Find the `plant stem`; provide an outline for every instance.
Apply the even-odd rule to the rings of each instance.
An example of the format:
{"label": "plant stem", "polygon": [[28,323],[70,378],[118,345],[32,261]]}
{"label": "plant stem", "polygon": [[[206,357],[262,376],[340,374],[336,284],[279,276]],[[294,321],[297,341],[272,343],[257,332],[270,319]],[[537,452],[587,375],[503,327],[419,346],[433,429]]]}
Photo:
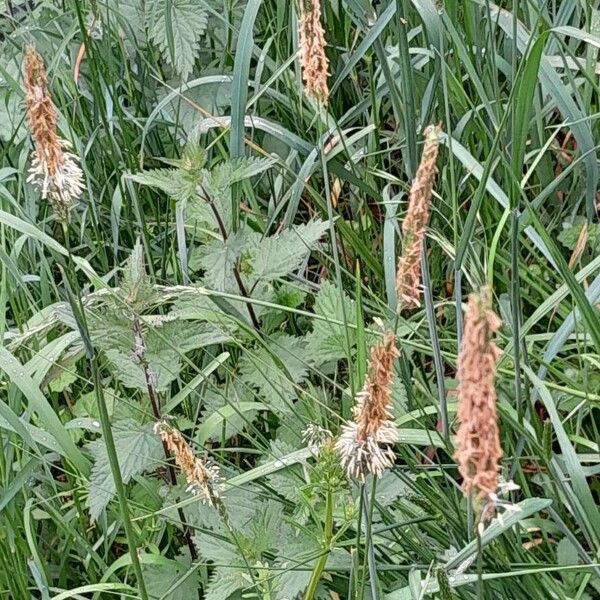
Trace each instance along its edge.
{"label": "plant stem", "polygon": [[[150,371],[148,362],[145,356],[145,342],[139,316],[135,314],[133,320],[133,330],[135,342],[135,355],[143,371],[154,417],[158,422],[162,417],[158,393],[156,389],[156,383],[154,374]],[[195,561],[198,557],[197,552],[192,539],[190,528],[186,520],[182,507],[177,508],[179,518],[183,527],[183,534],[190,552],[191,559]],[[170,451],[167,446],[166,442],[162,439],[162,444],[170,480],[173,486],[177,486],[177,478],[175,470],[172,463],[172,459]]]}
{"label": "plant stem", "polygon": [[483,575],[483,561],[482,546],[481,533],[483,522],[481,521],[476,529],[477,549],[477,600],[484,600],[484,591],[482,573]]}
{"label": "plant stem", "polygon": [[363,599],[366,582],[367,570],[368,569],[372,592],[372,596],[372,600],[377,600],[378,594],[373,592],[377,590],[375,561],[372,538],[372,525],[375,502],[375,495],[377,483],[377,478],[373,477],[370,502],[365,484],[361,484],[361,511],[363,515],[365,523],[365,549],[363,561],[359,593],[357,599]]}
{"label": "plant stem", "polygon": [[333,530],[333,495],[332,490],[328,487],[326,494],[325,518],[323,544],[324,551],[314,568],[303,600],[313,600],[330,552],[330,548]]}
{"label": "plant stem", "polygon": [[[200,185],[204,199],[210,207],[212,211],[224,242],[227,240],[228,236],[224,223],[220,214],[212,199],[206,190]],[[242,296],[250,300],[250,296],[241,278],[239,268],[239,264],[236,262],[233,267],[234,278]],[[251,303],[247,302],[246,304],[250,319],[255,330],[259,332],[261,331],[261,327]]]}

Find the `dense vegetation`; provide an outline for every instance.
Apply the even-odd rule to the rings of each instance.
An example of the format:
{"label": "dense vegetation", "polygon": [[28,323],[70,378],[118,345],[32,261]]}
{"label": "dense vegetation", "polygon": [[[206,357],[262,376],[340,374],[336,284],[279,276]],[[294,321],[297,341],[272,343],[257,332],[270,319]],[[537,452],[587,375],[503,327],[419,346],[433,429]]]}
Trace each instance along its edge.
{"label": "dense vegetation", "polygon": [[[315,22],[315,0],[99,0],[63,2],[0,2],[0,444],[0,598],[123,598],[190,600],[330,598],[400,600],[470,598],[593,600],[600,597],[600,312],[598,189],[600,1],[591,1],[385,0],[323,0]],[[501,450],[501,494],[487,505],[474,493],[465,495],[457,463],[457,367],[468,295],[486,285],[502,323],[494,338],[499,349],[495,386]],[[389,407],[398,435],[382,477],[347,477],[336,442],[362,389],[371,385],[378,349],[385,348],[391,365]],[[398,304],[395,270],[409,240],[402,228],[428,125],[440,150],[421,264],[421,305]],[[42,188],[39,143],[42,136],[72,153],[71,176],[81,167],[83,191],[71,180],[72,201]],[[323,27],[328,67],[319,51],[319,21]],[[38,95],[45,68],[48,98]],[[48,128],[56,106],[56,135]],[[489,313],[489,335],[499,325]]]}

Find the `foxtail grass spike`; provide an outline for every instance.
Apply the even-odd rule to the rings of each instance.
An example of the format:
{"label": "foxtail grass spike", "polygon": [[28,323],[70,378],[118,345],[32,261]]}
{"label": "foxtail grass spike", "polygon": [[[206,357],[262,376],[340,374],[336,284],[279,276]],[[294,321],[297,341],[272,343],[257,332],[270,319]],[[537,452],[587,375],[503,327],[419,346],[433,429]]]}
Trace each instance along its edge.
{"label": "foxtail grass spike", "polygon": [[457,416],[459,425],[456,440],[457,449],[455,455],[463,482],[462,487],[466,496],[475,491],[479,499],[493,501],[499,484],[499,464],[502,454],[500,443],[497,410],[497,398],[495,386],[496,366],[501,352],[492,339],[501,325],[500,319],[491,308],[491,291],[484,287],[479,293],[470,295],[465,316],[464,333],[458,360],[458,409]]}
{"label": "foxtail grass spike", "polygon": [[385,470],[394,463],[395,457],[392,446],[398,439],[398,431],[393,421],[391,396],[393,379],[393,361],[399,354],[395,344],[395,335],[389,331],[382,341],[374,345],[371,350],[368,371],[363,389],[356,397],[353,412],[353,420],[342,427],[342,432],[336,444],[337,449],[341,456],[341,463],[349,477],[353,477],[362,482],[369,473],[381,477]]}
{"label": "foxtail grass spike", "polygon": [[61,219],[66,220],[70,208],[81,196],[85,187],[83,181],[83,174],[79,165],[79,157],[69,152],[71,145],[68,141],[60,137],[57,132],[57,112],[48,90],[47,74],[42,58],[32,46],[28,46],[25,53],[25,72],[24,80],[26,112],[35,147],[30,158],[32,162],[27,181],[34,184],[41,192],[42,198],[49,201]]}
{"label": "foxtail grass spike", "polygon": [[437,172],[436,164],[439,145],[438,136],[441,128],[435,126],[428,126],[425,131],[425,143],[420,164],[411,188],[407,213],[402,225],[403,237],[403,250],[398,263],[396,279],[396,288],[398,299],[398,310],[419,308],[420,304],[421,292],[421,255],[426,229],[428,224],[434,183]]}
{"label": "foxtail grass spike", "polygon": [[168,424],[164,419],[155,424],[155,430],[172,454],[178,467],[185,474],[188,485],[187,491],[198,496],[209,505],[216,507],[219,503],[219,484],[221,480],[219,467],[197,457],[190,446],[184,438],[180,431]]}
{"label": "foxtail grass spike", "polygon": [[300,61],[305,93],[309,97],[326,107],[329,98],[328,77],[328,60],[325,53],[326,42],[323,27],[321,23],[321,13],[320,0],[300,0],[299,27],[299,41]]}

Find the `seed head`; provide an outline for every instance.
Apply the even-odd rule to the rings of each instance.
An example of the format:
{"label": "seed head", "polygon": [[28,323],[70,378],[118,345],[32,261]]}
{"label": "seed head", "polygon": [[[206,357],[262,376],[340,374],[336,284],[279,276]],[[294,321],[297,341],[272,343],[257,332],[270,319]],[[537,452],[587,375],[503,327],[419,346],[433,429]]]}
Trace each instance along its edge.
{"label": "seed head", "polygon": [[440,127],[430,126],[425,129],[425,143],[420,164],[411,187],[407,214],[402,224],[403,238],[403,250],[398,262],[396,281],[396,287],[398,298],[398,309],[411,309],[420,307],[421,287],[421,252],[429,217],[433,187],[437,170],[436,162],[438,153]]}
{"label": "seed head", "polygon": [[203,501],[218,509],[219,499],[219,483],[221,479],[218,466],[196,457],[192,449],[184,438],[180,431],[169,425],[164,419],[156,423],[154,427],[155,433],[159,434],[162,440],[173,455],[177,465],[185,475],[188,483],[187,491],[199,496]]}
{"label": "seed head", "polygon": [[41,56],[29,45],[25,53],[25,69],[24,80],[26,112],[35,147],[31,156],[32,162],[27,181],[32,183],[41,190],[42,198],[49,200],[61,218],[66,219],[70,208],[81,195],[84,189],[83,174],[78,164],[79,158],[67,150],[72,146],[68,141],[59,137],[57,133],[57,113],[48,90],[47,75]]}
{"label": "seed head", "polygon": [[326,42],[323,28],[321,24],[321,13],[320,0],[300,0],[299,29],[299,39],[300,61],[305,88],[305,94],[323,105],[327,105],[329,94],[329,90],[327,82],[328,74],[328,60],[325,53]]}
{"label": "seed head", "polygon": [[398,438],[398,431],[393,421],[391,410],[391,394],[393,378],[393,361],[399,354],[395,344],[395,336],[390,331],[382,341],[372,347],[364,389],[356,397],[353,412],[353,420],[342,427],[342,432],[335,446],[340,453],[342,465],[348,476],[363,481],[368,473],[381,477],[386,468],[394,463],[395,457],[392,447]]}
{"label": "seed head", "polygon": [[501,321],[491,308],[491,294],[489,289],[483,288],[479,293],[470,295],[465,318],[464,334],[458,360],[458,410],[457,415],[459,426],[456,438],[457,449],[455,455],[463,482],[463,490],[466,495],[475,490],[480,499],[492,500],[495,496],[498,485],[499,464],[502,454],[500,444],[497,411],[497,398],[495,386],[496,364],[501,353],[493,340],[494,333],[501,327]]}

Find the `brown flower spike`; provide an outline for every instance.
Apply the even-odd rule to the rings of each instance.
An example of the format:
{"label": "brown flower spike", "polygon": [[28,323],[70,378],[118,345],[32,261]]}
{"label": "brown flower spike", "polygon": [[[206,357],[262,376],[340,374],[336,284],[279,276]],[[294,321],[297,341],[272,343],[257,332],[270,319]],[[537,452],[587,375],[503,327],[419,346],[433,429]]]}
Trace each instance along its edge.
{"label": "brown flower spike", "polygon": [[395,346],[395,335],[389,331],[381,341],[372,347],[364,389],[356,397],[356,402],[353,410],[354,420],[342,426],[342,432],[336,444],[337,449],[341,456],[341,463],[348,476],[363,481],[368,473],[381,477],[386,468],[394,463],[395,457],[392,446],[398,439],[398,431],[393,420],[391,395],[393,378],[393,361],[400,354]]}
{"label": "brown flower spike", "polygon": [[484,287],[479,294],[471,294],[465,316],[464,334],[458,361],[458,411],[457,415],[459,426],[456,438],[457,449],[455,456],[463,482],[463,490],[466,495],[475,490],[479,499],[493,500],[498,486],[499,462],[502,456],[497,415],[497,398],[495,386],[496,364],[501,353],[493,340],[494,333],[501,327],[501,321],[491,308],[491,291]]}
{"label": "brown flower spike", "polygon": [[403,237],[403,251],[398,263],[396,279],[396,288],[398,299],[398,310],[416,308],[420,307],[421,287],[421,252],[429,217],[432,194],[437,170],[436,162],[438,154],[440,127],[430,126],[425,129],[425,143],[420,164],[411,188],[407,213],[402,225]]}
{"label": "brown flower spike", "polygon": [[328,60],[325,53],[326,42],[321,21],[321,13],[320,0],[299,0],[300,4],[299,23],[299,38],[300,60],[306,95],[326,107],[329,98],[328,77]]}
{"label": "brown flower spike", "polygon": [[218,486],[220,478],[218,465],[212,465],[196,457],[192,449],[184,438],[180,431],[169,425],[165,420],[156,423],[154,427],[155,433],[159,434],[162,440],[166,445],[174,457],[177,465],[185,475],[188,483],[187,491],[197,496],[215,508],[219,502],[219,491]]}
{"label": "brown flower spike", "polygon": [[68,151],[70,143],[57,135],[57,113],[48,90],[47,75],[42,59],[32,46],[28,46],[25,53],[25,74],[24,79],[26,111],[35,146],[32,156],[32,163],[28,180],[41,190],[43,199],[48,199],[61,218],[67,218],[69,208],[81,195],[85,187],[82,180],[83,175],[78,163],[79,158]]}

